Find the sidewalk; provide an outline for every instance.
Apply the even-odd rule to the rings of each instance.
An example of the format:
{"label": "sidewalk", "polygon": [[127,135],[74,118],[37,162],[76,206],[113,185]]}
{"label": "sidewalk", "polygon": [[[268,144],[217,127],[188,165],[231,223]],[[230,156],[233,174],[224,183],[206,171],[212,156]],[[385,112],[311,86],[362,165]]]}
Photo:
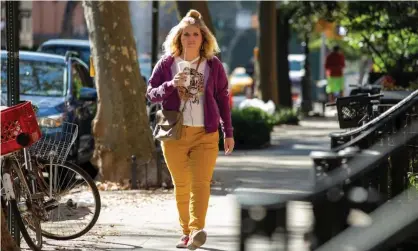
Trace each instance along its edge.
{"label": "sidewalk", "polygon": [[[232,156],[225,156],[220,152],[214,176],[216,183],[213,187],[207,219],[208,242],[199,250],[218,251],[233,251],[238,250],[239,218],[239,209],[233,193],[242,192],[266,192],[282,194],[308,191],[312,174],[309,152],[313,150],[329,149],[329,141],[328,134],[333,131],[339,131],[337,122],[317,118],[301,121],[300,126],[282,126],[275,128],[271,138],[273,144],[270,148],[259,150],[236,151]],[[73,241],[53,241],[45,239],[44,250],[88,251],[97,250],[119,250],[166,251],[177,250],[174,246],[179,237],[178,218],[172,191],[159,190],[157,191],[133,191],[101,192],[103,207],[98,223],[88,234]]]}
{"label": "sidewalk", "polygon": [[313,178],[312,165],[309,155],[312,150],[326,150],[330,148],[330,141],[328,136],[330,132],[339,130],[337,122],[327,119],[312,118],[307,120],[301,121],[299,126],[284,125],[276,128],[272,134],[272,146],[266,149],[243,151],[237,151],[231,156],[224,156],[220,153],[214,175],[214,180],[219,182],[220,184],[214,187],[220,187],[225,189],[229,192],[267,192],[278,193],[301,192],[309,190],[312,184],[311,182]]}

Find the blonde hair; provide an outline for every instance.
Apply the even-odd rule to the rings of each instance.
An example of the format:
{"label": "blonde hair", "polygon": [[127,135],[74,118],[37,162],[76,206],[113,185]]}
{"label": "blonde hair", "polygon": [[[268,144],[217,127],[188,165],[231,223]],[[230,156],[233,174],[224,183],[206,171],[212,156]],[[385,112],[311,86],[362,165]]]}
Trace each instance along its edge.
{"label": "blonde hair", "polygon": [[218,44],[213,34],[205,24],[200,13],[196,10],[188,10],[188,12],[177,25],[172,28],[168,34],[163,44],[163,51],[165,55],[174,56],[178,56],[182,54],[181,36],[184,28],[190,25],[195,25],[200,29],[202,36],[202,43],[201,56],[210,59],[216,54],[220,52]]}

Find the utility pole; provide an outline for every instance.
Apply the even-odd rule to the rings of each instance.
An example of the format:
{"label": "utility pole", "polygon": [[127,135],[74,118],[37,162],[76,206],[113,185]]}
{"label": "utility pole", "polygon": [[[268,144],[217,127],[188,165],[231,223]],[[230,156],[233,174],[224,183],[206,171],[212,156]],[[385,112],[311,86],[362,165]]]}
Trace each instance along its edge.
{"label": "utility pole", "polygon": [[[7,105],[10,106],[17,105],[19,102],[19,94],[20,96],[19,87],[19,48],[20,40],[19,42],[20,31],[19,8],[19,1],[6,1],[6,37],[7,63]],[[17,246],[20,247],[20,231],[14,216],[13,211],[9,204],[8,209],[8,219],[7,219],[9,231],[15,241]]]}
{"label": "utility pole", "polygon": [[8,57],[7,62],[7,96],[8,106],[13,106],[19,103],[19,45],[20,44],[19,37],[20,33],[19,6],[19,1],[6,1],[6,48]]}

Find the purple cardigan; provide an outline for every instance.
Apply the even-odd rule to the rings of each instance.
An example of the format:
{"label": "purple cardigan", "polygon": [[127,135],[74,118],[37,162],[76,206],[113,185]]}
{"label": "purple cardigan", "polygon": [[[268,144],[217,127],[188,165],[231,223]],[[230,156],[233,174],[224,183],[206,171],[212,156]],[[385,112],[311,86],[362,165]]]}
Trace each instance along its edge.
{"label": "purple cardigan", "polygon": [[[228,80],[221,61],[216,56],[211,59],[208,59],[205,70],[204,121],[205,129],[207,133],[217,132],[220,121],[225,138],[233,137],[233,129],[231,119],[231,110],[229,104],[229,99]],[[149,81],[146,95],[149,100],[154,103],[158,102],[162,102],[163,109],[168,110],[179,110],[180,106],[180,99],[176,87],[174,87],[173,74],[173,67],[176,67],[174,63],[174,57],[170,56],[163,56],[156,64]]]}

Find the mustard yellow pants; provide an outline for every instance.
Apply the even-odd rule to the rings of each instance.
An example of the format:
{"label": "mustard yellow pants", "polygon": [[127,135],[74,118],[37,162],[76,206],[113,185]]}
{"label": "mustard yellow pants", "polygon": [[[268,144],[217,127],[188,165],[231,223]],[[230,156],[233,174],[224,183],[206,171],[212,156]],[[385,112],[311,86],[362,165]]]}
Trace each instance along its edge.
{"label": "mustard yellow pants", "polygon": [[218,145],[219,137],[218,132],[210,133],[206,133],[204,127],[195,127],[183,126],[180,140],[173,140],[162,142],[162,146],[163,154],[172,178],[174,186],[174,190],[179,216],[179,220],[184,234],[188,235],[190,232],[203,229],[205,225],[205,220],[209,202],[210,192],[210,184],[219,150]]}

